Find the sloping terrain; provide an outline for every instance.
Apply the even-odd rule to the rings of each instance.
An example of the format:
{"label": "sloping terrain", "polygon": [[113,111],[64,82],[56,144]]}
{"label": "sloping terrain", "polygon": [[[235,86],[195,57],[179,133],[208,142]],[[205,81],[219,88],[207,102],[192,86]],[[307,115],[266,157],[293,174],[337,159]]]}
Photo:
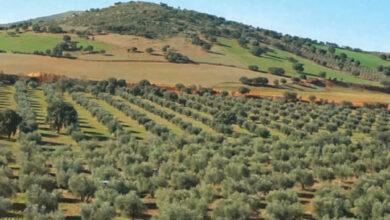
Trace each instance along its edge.
{"label": "sloping terrain", "polygon": [[[77,13],[68,13],[61,16],[49,17],[26,29],[17,25],[0,32],[0,50],[7,53],[1,53],[0,70],[8,73],[27,74],[31,72],[40,72],[79,78],[100,80],[110,77],[123,78],[130,82],[146,79],[158,84],[171,85],[178,83],[208,86],[236,92],[242,85],[241,77],[255,78],[260,77],[267,78],[268,82],[265,86],[247,85],[254,95],[270,94],[280,95],[287,90],[298,92],[307,97],[311,94],[320,93],[327,99],[341,101],[351,96],[330,95],[334,89],[346,94],[353,90],[347,88],[350,84],[354,85],[354,93],[363,90],[356,90],[357,86],[366,87],[378,87],[372,93],[382,95],[379,90],[383,91],[381,83],[387,79],[384,71],[377,71],[379,64],[385,68],[389,61],[380,59],[378,54],[336,47],[334,55],[329,52],[329,46],[316,41],[283,35],[272,31],[252,27],[206,14],[185,10],[176,9],[163,4],[155,4],[142,2],[118,3],[106,8]],[[187,56],[192,63],[178,64],[167,61],[166,56],[169,51]],[[68,42],[78,46],[62,53],[70,59],[52,57],[52,52]],[[273,68],[282,68],[285,73],[281,75],[274,75],[269,72]],[[353,100],[359,103],[367,102],[367,98],[362,96],[361,100]],[[311,83],[315,79],[322,81],[319,85]],[[340,59],[340,53],[346,53],[346,58]],[[249,70],[248,66],[255,66],[257,70]],[[388,100],[381,97],[372,100]],[[70,41],[63,40],[69,35]],[[53,31],[60,33],[46,33]],[[301,65],[302,69],[295,67]],[[260,50],[259,54],[253,53]],[[325,81],[330,79],[331,83]]]}

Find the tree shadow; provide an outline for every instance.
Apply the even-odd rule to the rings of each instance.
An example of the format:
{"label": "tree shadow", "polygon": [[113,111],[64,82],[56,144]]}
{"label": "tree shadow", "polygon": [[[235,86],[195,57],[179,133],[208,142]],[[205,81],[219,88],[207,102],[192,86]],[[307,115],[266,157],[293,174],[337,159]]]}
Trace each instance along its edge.
{"label": "tree shadow", "polygon": [[59,201],[60,202],[72,204],[80,203],[80,200],[75,198],[60,198]]}
{"label": "tree shadow", "polygon": [[207,53],[218,55],[224,56],[226,54],[222,53],[213,51],[207,51]]}
{"label": "tree shadow", "polygon": [[65,144],[52,142],[46,141],[41,141],[41,143],[40,144],[44,146],[61,146]]}
{"label": "tree shadow", "polygon": [[273,60],[279,62],[284,62],[279,58],[275,58],[269,55],[265,56],[260,56],[263,58]]}
{"label": "tree shadow", "polygon": [[66,215],[65,220],[82,220],[81,216],[67,216]]}
{"label": "tree shadow", "polygon": [[215,43],[219,46],[230,48],[232,47],[230,46],[219,42]]}
{"label": "tree shadow", "polygon": [[24,211],[26,208],[26,204],[22,203],[12,203],[11,210],[20,211]]}
{"label": "tree shadow", "polygon": [[304,192],[299,192],[298,195],[300,198],[305,198],[310,199],[314,197],[314,195],[310,193]]}
{"label": "tree shadow", "polygon": [[[90,129],[94,129],[94,127],[87,125],[80,125],[80,128]],[[87,123],[82,123],[85,124]],[[79,124],[80,124],[80,123],[79,122]]]}
{"label": "tree shadow", "polygon": [[269,57],[279,60],[285,60],[287,59],[274,55],[272,55],[267,53],[266,55]]}
{"label": "tree shadow", "polygon": [[43,137],[50,138],[56,138],[60,136],[55,134],[41,133],[42,138]]}

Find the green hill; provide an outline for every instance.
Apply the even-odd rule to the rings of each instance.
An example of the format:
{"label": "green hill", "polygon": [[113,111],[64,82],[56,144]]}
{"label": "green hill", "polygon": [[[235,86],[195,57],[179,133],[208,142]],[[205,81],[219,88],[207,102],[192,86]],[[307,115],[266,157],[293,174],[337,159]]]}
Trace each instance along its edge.
{"label": "green hill", "polygon": [[[327,79],[334,81],[379,86],[382,81],[390,81],[387,74],[390,70],[387,66],[389,61],[380,59],[378,54],[361,51],[354,51],[336,47],[335,52],[331,54],[328,44],[311,39],[292,36],[227,20],[216,16],[189,10],[177,9],[164,4],[158,4],[143,2],[130,2],[126,3],[117,3],[112,6],[101,9],[93,9],[83,12],[71,12],[30,20],[35,22],[40,21],[32,27],[16,34],[20,37],[10,38],[4,31],[0,36],[0,50],[7,51],[18,51],[30,53],[35,50],[42,51],[49,49],[61,42],[63,35],[71,34],[73,39],[79,42],[81,46],[92,45],[96,53],[76,52],[69,51],[72,56],[80,59],[110,61],[137,61],[160,62],[165,61],[164,54],[160,49],[165,45],[170,45],[170,49],[189,57],[193,62],[232,66],[246,69],[252,65],[256,65],[259,70],[264,73],[270,72],[270,68],[284,68],[285,75],[304,79],[311,77],[318,77],[325,72]],[[130,53],[130,48],[143,49],[138,53]],[[93,55],[101,50],[107,51],[107,55]],[[154,53],[146,52],[147,47],[153,48]]]}
{"label": "green hill", "polygon": [[[276,48],[283,51],[288,52],[315,63],[339,72],[344,72],[357,78],[366,79],[379,82],[385,80],[389,80],[385,73],[377,70],[379,65],[388,65],[388,61],[380,60],[377,54],[365,52],[355,52],[337,48],[336,53],[332,54],[328,52],[325,43],[310,39],[287,35],[282,34],[274,31],[254,27],[212,15],[189,10],[176,9],[165,4],[158,4],[142,2],[130,2],[128,3],[118,3],[112,6],[101,9],[94,9],[63,19],[51,19],[58,22],[58,24],[69,30],[76,29],[81,29],[91,34],[106,33],[115,33],[141,36],[156,39],[162,39],[182,34],[190,38],[197,44],[202,45],[206,43],[215,41],[216,38],[221,37],[238,40],[239,44],[244,48],[249,49],[257,45]],[[336,55],[344,52],[348,56],[345,58]],[[335,76],[336,79],[344,78]]]}

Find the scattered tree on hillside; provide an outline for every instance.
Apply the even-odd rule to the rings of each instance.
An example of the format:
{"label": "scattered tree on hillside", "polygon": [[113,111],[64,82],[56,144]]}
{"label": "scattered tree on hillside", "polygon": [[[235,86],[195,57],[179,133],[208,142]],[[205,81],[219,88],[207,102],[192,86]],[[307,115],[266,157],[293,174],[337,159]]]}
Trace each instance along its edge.
{"label": "scattered tree on hillside", "polygon": [[303,72],[304,70],[303,64],[299,63],[293,63],[292,68],[293,66],[293,69],[299,73]]}
{"label": "scattered tree on hillside", "polygon": [[153,48],[150,47],[146,49],[146,52],[150,54],[152,54],[154,52]]}
{"label": "scattered tree on hillside", "polygon": [[254,56],[261,56],[262,54],[267,52],[267,49],[263,47],[257,46],[255,46],[251,48],[250,51]]}
{"label": "scattered tree on hillside", "polygon": [[246,94],[250,92],[250,89],[248,87],[242,86],[240,87],[239,88],[239,92],[242,94]]}
{"label": "scattered tree on hillside", "polygon": [[192,61],[186,56],[180,53],[175,52],[171,51],[169,51],[169,52],[165,54],[165,58],[170,62],[175,63],[191,63]]}
{"label": "scattered tree on hillside", "polygon": [[65,42],[70,42],[71,41],[71,37],[69,35],[65,35],[64,34],[63,39]]}
{"label": "scattered tree on hillside", "polygon": [[283,68],[275,67],[272,67],[268,68],[268,69],[271,74],[278,75],[283,75],[285,74],[285,70]]}
{"label": "scattered tree on hillside", "polygon": [[249,64],[248,69],[254,71],[258,71],[259,69],[257,65],[250,65]]}

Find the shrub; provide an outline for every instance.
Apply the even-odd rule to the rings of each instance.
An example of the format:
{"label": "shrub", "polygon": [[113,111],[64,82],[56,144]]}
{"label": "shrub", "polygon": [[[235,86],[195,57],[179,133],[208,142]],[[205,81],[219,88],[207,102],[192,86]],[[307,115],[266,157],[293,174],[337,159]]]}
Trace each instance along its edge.
{"label": "shrub", "polygon": [[250,92],[250,89],[248,87],[242,86],[240,87],[238,88],[240,89],[238,89],[241,94],[245,94]]}
{"label": "shrub", "polygon": [[188,57],[176,52],[170,51],[165,55],[165,57],[169,62],[176,63],[190,63],[192,62]]}
{"label": "shrub", "polygon": [[278,75],[283,75],[285,74],[285,70],[283,68],[275,67],[272,67],[268,68],[268,69],[271,74]]}
{"label": "shrub", "polygon": [[250,65],[249,64],[248,69],[254,71],[258,71],[259,69],[257,65]]}

